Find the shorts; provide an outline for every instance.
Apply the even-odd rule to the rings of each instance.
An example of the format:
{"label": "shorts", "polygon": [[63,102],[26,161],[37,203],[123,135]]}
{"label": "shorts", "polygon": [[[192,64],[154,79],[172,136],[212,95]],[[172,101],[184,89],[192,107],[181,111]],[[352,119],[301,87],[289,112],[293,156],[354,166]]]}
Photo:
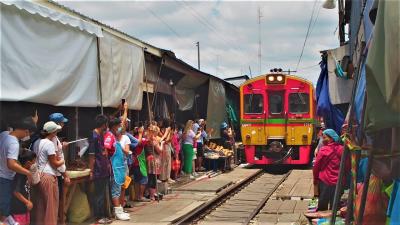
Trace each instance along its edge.
{"label": "shorts", "polygon": [[118,185],[115,181],[114,177],[111,177],[111,182],[110,180],[111,186],[111,197],[114,198],[119,198],[121,194],[121,185]]}
{"label": "shorts", "polygon": [[197,155],[196,153],[197,157],[202,157],[204,156],[204,152],[203,143],[199,143],[198,141],[197,146]]}
{"label": "shorts", "polygon": [[4,216],[6,217],[10,215],[10,209],[12,194],[12,185],[13,181],[8,179],[2,178],[0,178],[0,215]]}
{"label": "shorts", "polygon": [[133,166],[133,177],[134,183],[137,183],[142,185],[146,185],[148,182],[148,178],[147,176],[143,176],[141,172],[140,173],[140,168],[135,166],[134,168]]}

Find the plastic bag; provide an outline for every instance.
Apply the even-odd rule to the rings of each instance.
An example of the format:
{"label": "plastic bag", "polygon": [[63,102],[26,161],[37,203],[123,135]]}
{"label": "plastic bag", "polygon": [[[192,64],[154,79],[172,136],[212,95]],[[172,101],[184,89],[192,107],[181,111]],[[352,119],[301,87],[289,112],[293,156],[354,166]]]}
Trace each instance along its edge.
{"label": "plastic bag", "polygon": [[[371,174],[369,185],[368,192],[366,200],[363,221],[363,225],[380,225],[380,224],[384,225],[386,220],[386,211],[388,204],[388,199],[386,195],[382,190],[382,186],[383,184],[382,180],[375,176]],[[363,187],[364,183],[358,186],[358,195],[356,196],[355,219],[357,220],[359,216],[359,212]]]}
{"label": "plastic bag", "polygon": [[78,185],[73,195],[70,206],[68,210],[68,218],[69,222],[74,223],[81,223],[90,218],[90,208],[87,196],[84,192],[82,192],[79,185]]}

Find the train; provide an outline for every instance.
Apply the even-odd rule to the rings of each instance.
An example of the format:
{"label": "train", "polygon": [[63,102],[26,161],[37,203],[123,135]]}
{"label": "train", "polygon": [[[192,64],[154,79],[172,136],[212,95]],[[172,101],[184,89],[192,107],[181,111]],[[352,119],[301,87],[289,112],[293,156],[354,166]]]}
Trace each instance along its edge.
{"label": "train", "polygon": [[300,77],[284,73],[281,69],[273,69],[271,72],[248,80],[240,86],[240,116],[241,136],[247,163],[257,165],[272,165],[277,164],[300,165],[310,165],[313,154],[313,147],[316,142],[316,109],[315,92],[313,84],[309,81]]}

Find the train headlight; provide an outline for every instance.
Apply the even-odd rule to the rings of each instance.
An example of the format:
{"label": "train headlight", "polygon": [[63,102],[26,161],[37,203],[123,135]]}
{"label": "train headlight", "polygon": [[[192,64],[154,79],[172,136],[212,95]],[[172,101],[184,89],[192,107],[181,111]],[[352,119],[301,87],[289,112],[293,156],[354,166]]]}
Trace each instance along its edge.
{"label": "train headlight", "polygon": [[268,80],[271,82],[273,82],[275,79],[275,77],[273,76],[268,76]]}
{"label": "train headlight", "polygon": [[281,82],[283,80],[283,76],[277,76],[277,81]]}

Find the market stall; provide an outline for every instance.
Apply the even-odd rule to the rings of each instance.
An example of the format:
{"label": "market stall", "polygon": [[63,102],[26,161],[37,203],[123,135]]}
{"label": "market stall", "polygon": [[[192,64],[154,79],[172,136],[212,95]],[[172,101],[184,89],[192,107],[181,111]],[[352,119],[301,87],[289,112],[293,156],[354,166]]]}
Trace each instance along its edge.
{"label": "market stall", "polygon": [[205,145],[204,161],[204,165],[207,170],[215,170],[213,171],[222,170],[220,171],[230,170],[233,158],[234,153],[232,149],[226,149],[222,146],[216,144],[212,142],[211,141],[209,145]]}

